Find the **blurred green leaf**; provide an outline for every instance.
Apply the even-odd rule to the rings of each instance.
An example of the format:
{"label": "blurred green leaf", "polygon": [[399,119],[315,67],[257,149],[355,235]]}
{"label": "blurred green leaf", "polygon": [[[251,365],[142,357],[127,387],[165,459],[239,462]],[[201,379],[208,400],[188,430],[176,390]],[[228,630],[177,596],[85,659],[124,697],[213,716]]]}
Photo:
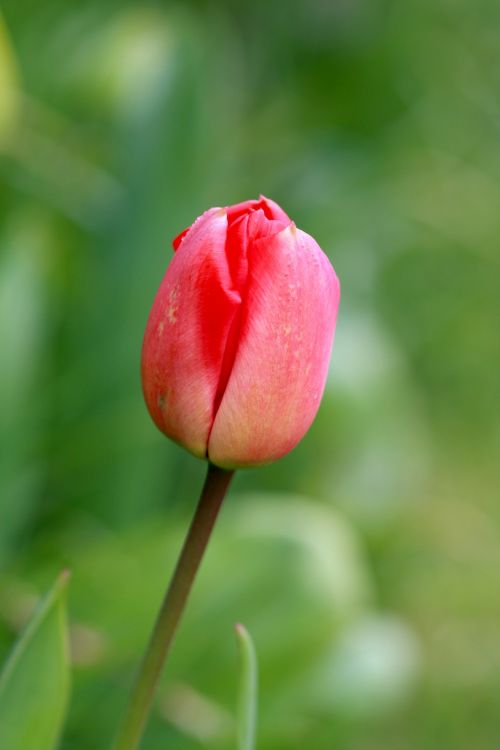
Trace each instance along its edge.
{"label": "blurred green leaf", "polygon": [[11,44],[8,31],[2,16],[0,12],[0,148],[5,137],[9,135],[16,121],[19,108],[17,61]]}
{"label": "blurred green leaf", "polygon": [[53,750],[58,740],[66,711],[69,689],[69,667],[64,596],[68,580],[68,572],[62,572],[52,589],[42,601],[23,634],[15,646],[0,676],[0,747],[4,750]]}
{"label": "blurred green leaf", "polygon": [[254,750],[256,730],[258,693],[258,668],[256,652],[251,636],[243,625],[237,624],[235,628],[241,655],[241,669],[240,688],[238,706],[238,750]]}

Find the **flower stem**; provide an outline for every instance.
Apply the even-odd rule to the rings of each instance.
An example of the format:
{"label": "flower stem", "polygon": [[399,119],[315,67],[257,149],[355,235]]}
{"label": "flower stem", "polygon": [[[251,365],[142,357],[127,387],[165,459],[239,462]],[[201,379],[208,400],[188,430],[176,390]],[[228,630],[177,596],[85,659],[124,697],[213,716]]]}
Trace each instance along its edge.
{"label": "flower stem", "polygon": [[114,745],[114,750],[136,750],[139,745],[151,707],[156,687],[168,654],[178,624],[225,495],[234,472],[225,470],[209,464],[206,478],[196,510],[173,575],[164,599],[138,673],[128,706]]}

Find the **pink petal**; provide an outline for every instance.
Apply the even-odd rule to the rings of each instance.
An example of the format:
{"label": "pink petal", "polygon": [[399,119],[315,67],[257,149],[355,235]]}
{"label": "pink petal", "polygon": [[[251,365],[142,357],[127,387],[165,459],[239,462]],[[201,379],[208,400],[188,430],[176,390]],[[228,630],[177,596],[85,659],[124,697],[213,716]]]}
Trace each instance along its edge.
{"label": "pink petal", "polygon": [[158,292],[148,322],[143,345],[142,366],[143,388],[146,401],[153,420],[162,431],[200,457],[206,456],[208,438],[214,415],[214,407],[227,340],[233,319],[241,300],[239,292],[234,289],[226,257],[227,218],[225,209],[211,209],[195,222],[180,244],[172,260]]}
{"label": "pink petal", "polygon": [[267,218],[282,221],[288,224],[292,221],[290,219],[283,209],[273,200],[269,199],[262,195],[260,195],[259,202],[263,207],[266,214]]}
{"label": "pink petal", "polygon": [[208,454],[211,461],[224,467],[253,465],[273,461],[290,451],[304,435],[315,417],[325,385],[340,294],[339,282],[330,263],[313,238],[291,225],[274,236],[256,240],[249,249],[249,271],[243,305],[238,344],[233,366],[209,437]]}

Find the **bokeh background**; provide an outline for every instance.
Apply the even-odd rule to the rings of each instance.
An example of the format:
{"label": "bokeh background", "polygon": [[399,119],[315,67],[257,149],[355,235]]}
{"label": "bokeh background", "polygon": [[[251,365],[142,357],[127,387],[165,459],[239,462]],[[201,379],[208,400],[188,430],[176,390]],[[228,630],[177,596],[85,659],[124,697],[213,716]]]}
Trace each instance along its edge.
{"label": "bokeh background", "polygon": [[292,454],[272,467],[240,473],[224,510],[179,636],[144,745],[145,750],[233,749],[238,662],[233,623],[242,620],[253,634],[261,662],[260,750],[490,750],[500,742],[500,414],[500,149],[500,6],[493,0],[309,0],[305,2],[152,2],[6,0],[0,22],[0,653],[3,658],[36,601],[63,566],[74,570],[69,599],[75,684],[62,750],[107,748],[203,479],[204,467],[155,430],[143,405],[139,377],[141,339],[150,305],[171,255],[170,239],[205,209],[265,194],[280,202],[300,227],[314,235],[333,261],[344,289],[331,373],[321,411],[308,436]]}

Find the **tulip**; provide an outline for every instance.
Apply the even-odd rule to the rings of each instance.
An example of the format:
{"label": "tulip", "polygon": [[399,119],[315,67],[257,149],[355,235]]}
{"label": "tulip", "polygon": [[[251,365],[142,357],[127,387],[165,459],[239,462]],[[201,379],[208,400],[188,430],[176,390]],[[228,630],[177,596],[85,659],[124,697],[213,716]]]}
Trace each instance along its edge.
{"label": "tulip", "polygon": [[197,456],[225,469],[266,464],[288,453],[307,432],[317,412],[326,381],[340,295],[339,281],[329,260],[312,237],[297,228],[282,209],[272,201],[263,197],[224,208],[211,208],[173,241],[175,253],[157,293],[147,324],[142,353],[142,379],[144,395],[151,416],[161,431]]}
{"label": "tulip", "polygon": [[316,414],[325,385],[340,295],[339,282],[329,261],[312,237],[299,230],[276,203],[262,197],[228,207],[209,209],[172,242],[176,252],[160,286],[147,323],[142,354],[142,380],[145,399],[151,415],[160,430],[199,457],[208,459],[207,475],[194,515],[140,666],[124,717],[117,734],[113,750],[137,750],[147,722],[157,685],[190,592],[235,469],[270,462],[288,453],[306,433]]}

